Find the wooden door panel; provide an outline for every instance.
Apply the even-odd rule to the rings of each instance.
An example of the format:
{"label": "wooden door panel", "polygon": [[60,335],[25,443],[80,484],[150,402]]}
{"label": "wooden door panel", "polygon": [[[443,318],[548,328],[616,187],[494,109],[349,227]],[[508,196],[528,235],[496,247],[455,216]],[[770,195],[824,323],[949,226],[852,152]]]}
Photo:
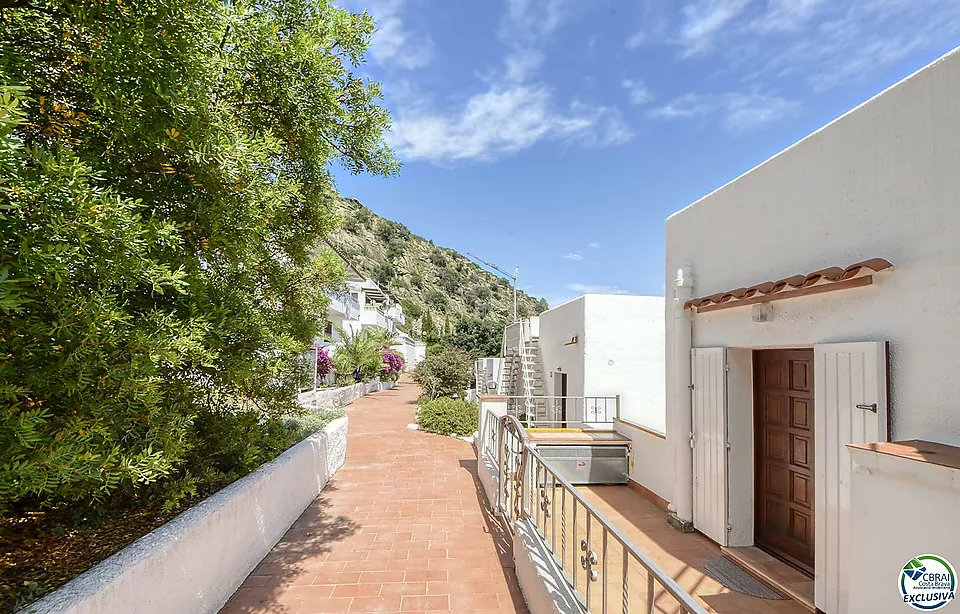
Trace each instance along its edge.
{"label": "wooden door panel", "polygon": [[755,540],[758,545],[812,573],[814,559],[814,509],[813,368],[813,352],[809,350],[771,350],[755,352],[755,367],[756,499]]}

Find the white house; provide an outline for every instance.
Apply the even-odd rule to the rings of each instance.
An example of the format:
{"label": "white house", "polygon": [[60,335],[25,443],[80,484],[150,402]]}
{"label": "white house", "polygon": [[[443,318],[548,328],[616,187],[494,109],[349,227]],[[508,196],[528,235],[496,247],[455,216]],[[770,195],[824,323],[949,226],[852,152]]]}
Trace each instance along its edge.
{"label": "white house", "polygon": [[397,342],[391,346],[393,350],[402,355],[404,362],[404,370],[412,370],[425,358],[426,352],[426,345],[424,342],[415,340],[405,333],[401,332],[397,336]]}
{"label": "white house", "polygon": [[[954,51],[670,218],[666,225],[666,341],[667,431],[673,459],[669,499],[676,516],[723,546],[759,548],[813,576],[816,608],[830,614],[907,611],[897,585],[903,565],[913,556],[932,552],[960,565],[960,468],[960,344],[960,54]],[[901,444],[868,444],[890,440],[921,440]]]}
{"label": "white house", "polygon": [[664,367],[664,297],[587,294],[544,312],[539,316],[539,348],[545,396],[600,397],[620,396],[620,414],[623,419],[661,433],[665,432]]}

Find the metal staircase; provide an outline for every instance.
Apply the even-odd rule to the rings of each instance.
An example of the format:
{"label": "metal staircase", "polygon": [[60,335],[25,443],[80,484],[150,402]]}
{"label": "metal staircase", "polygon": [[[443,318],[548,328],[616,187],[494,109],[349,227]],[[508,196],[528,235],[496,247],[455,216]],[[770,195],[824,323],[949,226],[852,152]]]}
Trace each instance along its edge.
{"label": "metal staircase", "polygon": [[519,325],[519,338],[513,347],[508,347],[506,337],[504,341],[503,353],[504,359],[500,390],[500,394],[512,397],[509,403],[514,412],[534,420],[545,420],[547,416],[547,404],[543,396],[543,377],[538,340],[531,336],[529,320],[520,320]]}

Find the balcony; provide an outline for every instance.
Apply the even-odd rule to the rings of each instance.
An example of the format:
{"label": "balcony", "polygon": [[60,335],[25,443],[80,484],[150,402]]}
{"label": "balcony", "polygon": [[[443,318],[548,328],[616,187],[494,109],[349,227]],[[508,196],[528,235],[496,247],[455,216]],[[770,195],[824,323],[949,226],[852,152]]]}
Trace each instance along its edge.
{"label": "balcony", "polygon": [[375,326],[392,331],[394,330],[393,321],[379,308],[372,308],[368,307],[363,310],[360,320],[364,326]]}
{"label": "balcony", "polygon": [[359,302],[356,297],[350,294],[338,295],[340,294],[327,294],[330,301],[329,308],[330,311],[341,315],[346,320],[356,320],[360,318],[361,308]]}

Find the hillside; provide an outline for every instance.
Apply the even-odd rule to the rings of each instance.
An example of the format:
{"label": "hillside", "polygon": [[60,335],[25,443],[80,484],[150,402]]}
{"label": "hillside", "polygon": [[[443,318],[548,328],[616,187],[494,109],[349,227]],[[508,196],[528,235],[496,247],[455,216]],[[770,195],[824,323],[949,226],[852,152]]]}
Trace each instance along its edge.
{"label": "hillside", "polygon": [[[433,329],[442,334],[462,319],[479,320],[500,325],[512,319],[512,288],[510,282],[487,271],[453,249],[437,246],[433,242],[413,234],[404,225],[376,215],[356,199],[339,197],[338,212],[342,219],[342,226],[328,238],[361,273],[375,280],[402,302],[407,320],[407,332],[416,337],[429,336]],[[537,315],[548,307],[546,301],[532,297],[520,291],[518,295],[518,311],[521,316]]]}

